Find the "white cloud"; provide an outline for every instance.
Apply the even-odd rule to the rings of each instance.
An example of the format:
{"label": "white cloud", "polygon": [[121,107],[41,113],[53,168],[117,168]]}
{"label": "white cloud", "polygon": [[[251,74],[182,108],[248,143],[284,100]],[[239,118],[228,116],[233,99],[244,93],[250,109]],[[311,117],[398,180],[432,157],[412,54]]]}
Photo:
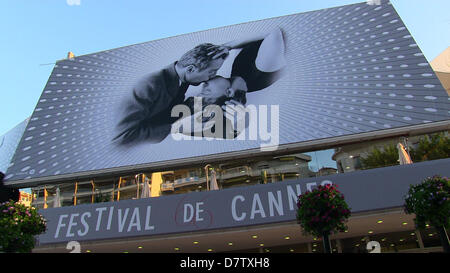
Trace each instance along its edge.
{"label": "white cloud", "polygon": [[66,0],[67,4],[71,6],[77,5],[77,6],[81,4],[81,0]]}

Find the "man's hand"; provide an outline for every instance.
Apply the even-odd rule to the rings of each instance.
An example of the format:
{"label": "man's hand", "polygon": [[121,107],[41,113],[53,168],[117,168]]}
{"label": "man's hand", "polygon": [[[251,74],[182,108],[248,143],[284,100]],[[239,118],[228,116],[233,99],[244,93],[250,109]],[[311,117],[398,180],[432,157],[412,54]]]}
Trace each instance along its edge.
{"label": "man's hand", "polygon": [[231,51],[231,47],[222,45],[223,46],[220,46],[214,51],[209,52],[207,55],[213,55],[212,60],[217,59],[225,54],[227,57],[229,54],[230,49]]}

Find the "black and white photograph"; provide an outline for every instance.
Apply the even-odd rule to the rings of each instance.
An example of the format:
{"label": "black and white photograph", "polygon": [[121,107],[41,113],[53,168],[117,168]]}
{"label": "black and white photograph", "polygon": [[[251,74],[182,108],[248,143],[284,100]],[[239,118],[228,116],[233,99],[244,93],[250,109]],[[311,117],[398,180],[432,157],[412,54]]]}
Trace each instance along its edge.
{"label": "black and white photograph", "polygon": [[[191,120],[198,113],[194,112],[194,97],[201,98],[201,112],[209,105],[215,105],[221,107],[230,106],[230,115],[234,115],[234,109],[245,108],[247,93],[254,92],[265,89],[281,78],[285,71],[286,63],[284,54],[285,46],[281,29],[277,28],[269,33],[245,40],[234,41],[219,45],[207,43],[201,44],[182,55],[179,60],[158,71],[149,74],[140,79],[123,105],[120,109],[124,112],[123,117],[118,124],[119,132],[115,138],[121,145],[141,141],[151,143],[158,143],[165,139],[171,132],[171,126],[176,122],[183,123],[171,114],[173,107],[181,104],[188,107],[193,116],[180,118]],[[222,136],[226,138],[234,138],[238,133],[233,126],[226,130],[227,122],[222,122],[224,128]],[[211,112],[211,116],[202,118],[202,130],[215,126],[207,123],[215,113]],[[190,87],[197,87],[193,93],[191,89],[189,98],[185,96]],[[196,133],[193,128],[188,133]],[[217,74],[220,70],[222,75]]]}

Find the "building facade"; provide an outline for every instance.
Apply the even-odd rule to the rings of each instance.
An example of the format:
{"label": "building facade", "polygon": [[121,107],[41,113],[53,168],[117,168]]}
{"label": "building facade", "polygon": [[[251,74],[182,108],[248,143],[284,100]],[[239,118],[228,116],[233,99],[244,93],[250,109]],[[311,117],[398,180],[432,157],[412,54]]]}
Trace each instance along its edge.
{"label": "building facade", "polygon": [[[31,188],[33,198],[32,205],[37,206],[48,221],[48,231],[39,237],[39,243],[34,252],[68,252],[67,245],[71,240],[81,245],[81,252],[249,252],[296,253],[323,252],[320,239],[303,235],[296,221],[296,204],[298,195],[319,185],[336,184],[344,194],[352,212],[348,232],[331,236],[333,252],[365,252],[368,241],[379,241],[382,252],[442,252],[437,231],[430,227],[420,231],[415,229],[412,215],[403,213],[403,199],[410,186],[436,174],[446,176],[450,175],[448,154],[436,153],[424,155],[419,147],[449,147],[450,105],[448,95],[389,1],[381,1],[381,5],[358,4],[281,17],[194,33],[62,60],[57,62],[35,110],[21,136],[6,172],[5,185],[16,188]],[[113,141],[120,110],[128,110],[128,122],[161,106],[155,103],[162,95],[157,91],[139,92],[143,78],[152,88],[162,77],[179,79],[168,64],[176,65],[178,60],[198,44],[237,45],[234,41],[249,37],[257,32],[265,36],[238,49],[231,47],[217,74],[230,81],[240,68],[241,58],[250,52],[262,54],[263,43],[283,51],[270,54],[264,62],[277,55],[286,63],[280,71],[264,71],[256,59],[245,60],[259,71],[237,74],[247,82],[246,115],[251,122],[235,131],[235,139],[210,138],[204,134],[199,137],[173,131],[161,140],[150,139],[131,145],[119,145]],[[375,149],[390,155],[390,160],[373,164],[366,161]],[[398,144],[405,146],[413,162],[407,165],[399,159]],[[146,126],[162,125],[164,109],[157,120],[147,117]],[[122,102],[134,93],[133,107],[122,107]],[[282,77],[268,80],[258,76],[279,72]],[[197,91],[192,85],[184,92],[186,100]],[[215,128],[222,128],[220,119],[213,119]],[[199,125],[211,128],[211,119],[219,114]],[[151,106],[140,111],[141,104]]]}

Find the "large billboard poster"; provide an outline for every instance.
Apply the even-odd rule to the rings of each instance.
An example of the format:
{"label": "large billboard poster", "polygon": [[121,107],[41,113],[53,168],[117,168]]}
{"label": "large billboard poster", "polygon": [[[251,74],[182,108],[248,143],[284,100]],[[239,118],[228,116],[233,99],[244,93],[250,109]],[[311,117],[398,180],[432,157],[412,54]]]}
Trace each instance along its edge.
{"label": "large billboard poster", "polygon": [[7,173],[6,180],[11,181],[84,173],[101,170],[110,171],[123,167],[227,153],[252,149],[274,150],[280,145],[448,120],[450,107],[448,96],[420,50],[391,4],[382,0],[380,6],[363,3],[252,22],[187,34],[77,57],[57,62],[30,120]]}

